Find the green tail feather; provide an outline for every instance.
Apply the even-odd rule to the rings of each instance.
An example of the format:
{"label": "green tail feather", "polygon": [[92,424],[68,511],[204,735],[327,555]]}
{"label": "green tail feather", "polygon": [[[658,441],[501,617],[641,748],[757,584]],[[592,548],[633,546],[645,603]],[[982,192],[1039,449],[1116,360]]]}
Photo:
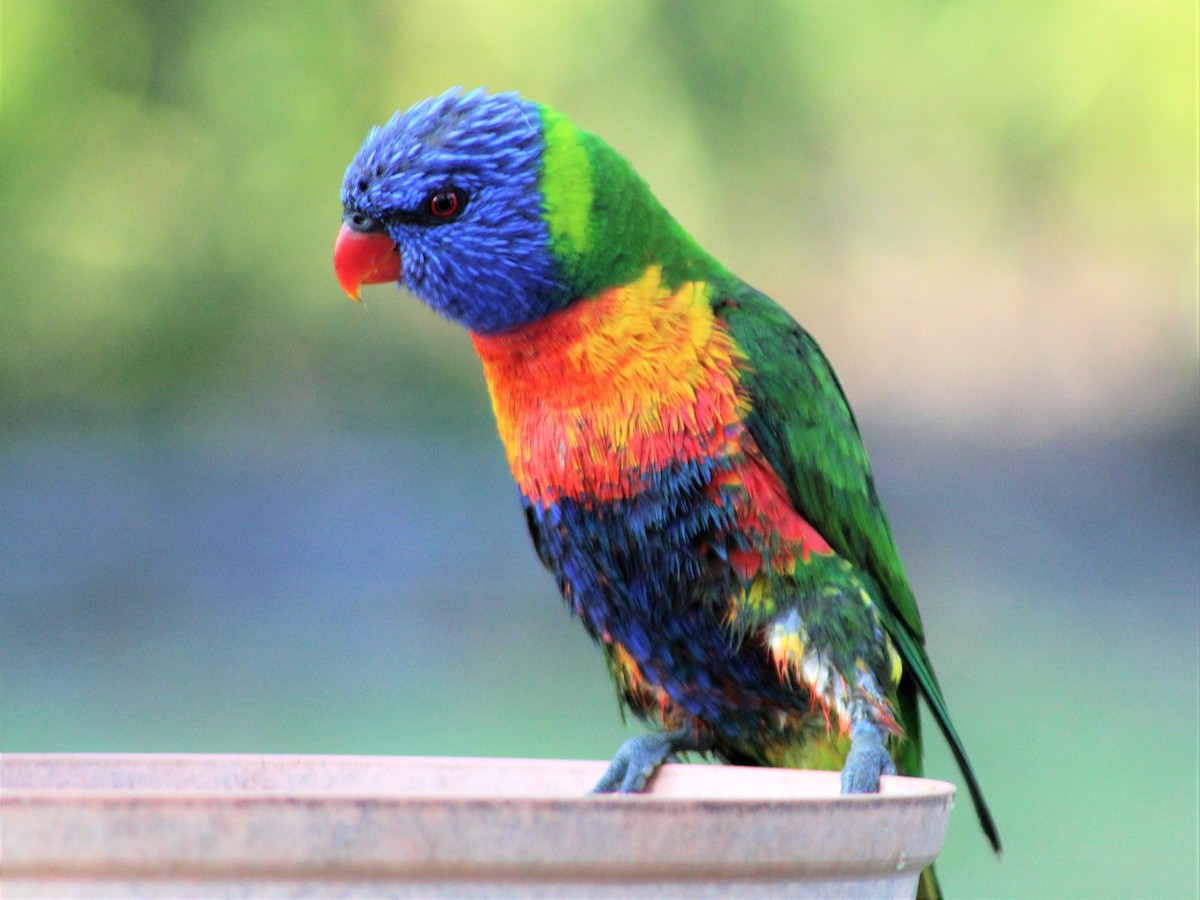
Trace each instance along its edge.
{"label": "green tail feather", "polygon": [[929,865],[921,872],[916,895],[917,900],[941,900],[943,895],[933,865]]}
{"label": "green tail feather", "polygon": [[961,740],[950,719],[940,687],[927,659],[923,648],[902,625],[892,630],[891,636],[897,644],[906,666],[913,675],[947,741],[964,777],[982,828],[997,855],[1003,851],[997,827],[983,795],[982,790]]}

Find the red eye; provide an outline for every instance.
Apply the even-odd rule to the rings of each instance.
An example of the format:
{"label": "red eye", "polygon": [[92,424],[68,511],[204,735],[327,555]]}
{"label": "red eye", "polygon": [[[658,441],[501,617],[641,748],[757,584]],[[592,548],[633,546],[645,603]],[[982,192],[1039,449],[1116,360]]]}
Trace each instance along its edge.
{"label": "red eye", "polygon": [[427,202],[427,208],[430,214],[438,218],[449,218],[458,214],[462,206],[462,199],[456,190],[442,190],[431,195]]}

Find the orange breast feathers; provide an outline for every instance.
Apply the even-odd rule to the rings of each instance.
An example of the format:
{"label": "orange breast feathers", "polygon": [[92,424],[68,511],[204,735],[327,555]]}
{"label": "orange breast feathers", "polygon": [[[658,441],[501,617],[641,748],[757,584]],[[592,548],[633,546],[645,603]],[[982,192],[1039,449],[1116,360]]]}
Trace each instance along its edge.
{"label": "orange breast feathers", "polygon": [[498,335],[472,335],[490,390],[499,429],[515,479],[527,499],[546,505],[562,498],[609,501],[635,495],[643,488],[644,475],[687,461],[713,458],[735,451],[749,403],[739,384],[739,368],[746,360],[727,330],[713,315],[704,282],[687,282],[672,292],[661,281],[661,269],[651,266],[638,281],[586,298],[531,325]]}

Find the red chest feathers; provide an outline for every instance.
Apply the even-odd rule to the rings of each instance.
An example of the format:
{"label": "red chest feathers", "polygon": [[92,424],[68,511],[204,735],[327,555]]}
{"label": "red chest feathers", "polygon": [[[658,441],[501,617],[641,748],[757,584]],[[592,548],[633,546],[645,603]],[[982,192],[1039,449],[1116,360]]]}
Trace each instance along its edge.
{"label": "red chest feathers", "polygon": [[714,318],[703,283],[687,282],[672,292],[661,283],[659,270],[652,266],[639,281],[584,299],[530,326],[497,336],[472,336],[486,375],[500,432],[516,482],[528,499],[545,505],[561,497],[606,501],[631,496],[641,489],[641,474],[676,462],[737,453],[748,403],[738,381],[744,357],[723,324]]}

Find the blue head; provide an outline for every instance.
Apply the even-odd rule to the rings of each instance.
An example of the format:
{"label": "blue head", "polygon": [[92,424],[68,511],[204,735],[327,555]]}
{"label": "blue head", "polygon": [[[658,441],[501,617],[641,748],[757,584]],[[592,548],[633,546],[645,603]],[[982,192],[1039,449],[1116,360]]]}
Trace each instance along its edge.
{"label": "blue head", "polygon": [[430,307],[477,333],[497,333],[534,320],[568,303],[571,295],[559,278],[548,225],[544,217],[540,177],[545,140],[540,107],[513,94],[486,95],[481,89],[467,93],[454,89],[393,116],[385,126],[373,128],[346,173],[342,191],[345,222],[335,252],[335,264],[344,287],[356,297],[358,284],[397,279]]}

